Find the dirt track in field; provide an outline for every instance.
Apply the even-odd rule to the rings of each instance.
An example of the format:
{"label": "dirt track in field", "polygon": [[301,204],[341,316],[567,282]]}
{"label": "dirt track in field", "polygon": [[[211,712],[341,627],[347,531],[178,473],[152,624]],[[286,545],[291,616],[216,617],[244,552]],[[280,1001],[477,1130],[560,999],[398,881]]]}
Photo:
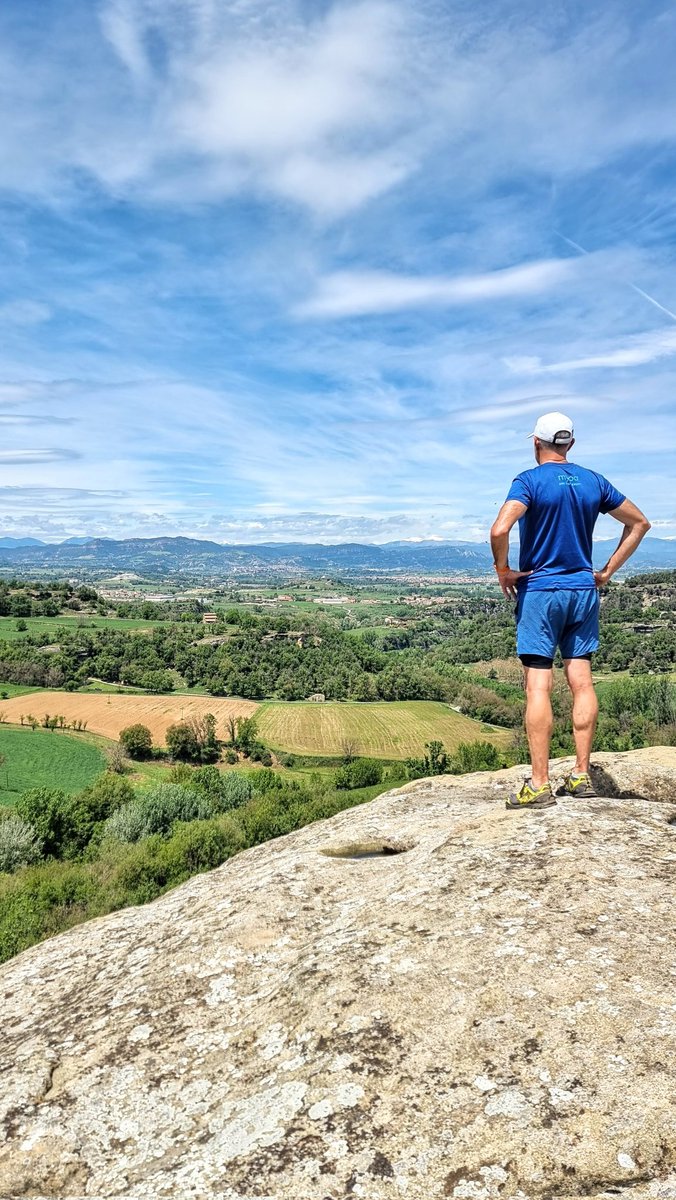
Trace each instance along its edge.
{"label": "dirt track in field", "polygon": [[0,714],[4,714],[7,722],[20,724],[20,717],[32,714],[41,722],[45,714],[63,716],[70,725],[76,720],[87,721],[87,730],[117,740],[121,730],[132,724],[141,723],[148,727],[156,744],[163,744],[166,730],[172,723],[211,713],[216,719],[218,735],[225,737],[227,732],[227,721],[230,716],[251,716],[260,705],[253,701],[202,696],[148,696],[108,694],[82,694],[62,692],[36,692],[0,701]]}

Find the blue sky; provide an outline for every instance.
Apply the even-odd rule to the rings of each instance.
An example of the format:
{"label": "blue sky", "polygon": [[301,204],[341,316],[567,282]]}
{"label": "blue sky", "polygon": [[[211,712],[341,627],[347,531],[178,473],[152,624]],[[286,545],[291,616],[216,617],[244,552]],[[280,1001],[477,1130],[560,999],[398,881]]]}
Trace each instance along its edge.
{"label": "blue sky", "polygon": [[481,542],[514,474],[532,464],[526,436],[539,413],[553,409],[571,413],[577,428],[575,460],[604,472],[648,513],[657,536],[676,536],[674,473],[676,353],[676,13],[669,5],[399,2],[328,3],[324,0],[4,0],[0,13],[0,533],[58,539],[75,533],[148,536],[178,533],[233,542],[278,540],[377,541],[431,536]]}

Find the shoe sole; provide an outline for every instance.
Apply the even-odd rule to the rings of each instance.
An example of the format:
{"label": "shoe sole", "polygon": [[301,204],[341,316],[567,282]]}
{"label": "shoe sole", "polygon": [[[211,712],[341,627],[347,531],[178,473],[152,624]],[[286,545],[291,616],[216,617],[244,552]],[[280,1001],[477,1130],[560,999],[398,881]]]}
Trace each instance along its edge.
{"label": "shoe sole", "polygon": [[536,801],[521,803],[518,802],[513,804],[506,802],[505,806],[508,811],[543,809],[558,805],[556,799],[553,797],[543,801]]}

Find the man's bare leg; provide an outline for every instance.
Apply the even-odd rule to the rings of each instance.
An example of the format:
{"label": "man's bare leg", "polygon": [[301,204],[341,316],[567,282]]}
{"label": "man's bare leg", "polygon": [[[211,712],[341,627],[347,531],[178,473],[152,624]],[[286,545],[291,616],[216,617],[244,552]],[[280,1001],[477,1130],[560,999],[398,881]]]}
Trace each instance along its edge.
{"label": "man's bare leg", "polygon": [[531,758],[532,776],[532,786],[537,789],[549,781],[549,756],[553,722],[553,716],[550,697],[553,681],[553,669],[525,667],[526,710],[525,722]]}
{"label": "man's bare leg", "polygon": [[586,659],[564,659],[565,676],[573,696],[573,727],[576,750],[576,761],[573,774],[589,773],[590,756],[598,715],[598,703],[593,684],[591,666],[591,662]]}

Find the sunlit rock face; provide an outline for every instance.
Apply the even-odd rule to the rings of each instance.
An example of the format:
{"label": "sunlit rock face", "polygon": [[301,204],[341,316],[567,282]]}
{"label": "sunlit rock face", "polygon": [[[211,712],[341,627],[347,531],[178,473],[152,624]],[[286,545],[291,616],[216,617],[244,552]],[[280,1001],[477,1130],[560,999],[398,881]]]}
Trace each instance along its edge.
{"label": "sunlit rock face", "polygon": [[420,781],[334,818],[247,852],[148,905],[89,923],[29,950],[0,970],[2,1016],[0,1195],[317,1200],[460,1197],[475,1200],[676,1197],[676,750],[597,756],[603,799],[559,801],[557,807],[538,812],[506,812],[503,793],[523,771]]}

